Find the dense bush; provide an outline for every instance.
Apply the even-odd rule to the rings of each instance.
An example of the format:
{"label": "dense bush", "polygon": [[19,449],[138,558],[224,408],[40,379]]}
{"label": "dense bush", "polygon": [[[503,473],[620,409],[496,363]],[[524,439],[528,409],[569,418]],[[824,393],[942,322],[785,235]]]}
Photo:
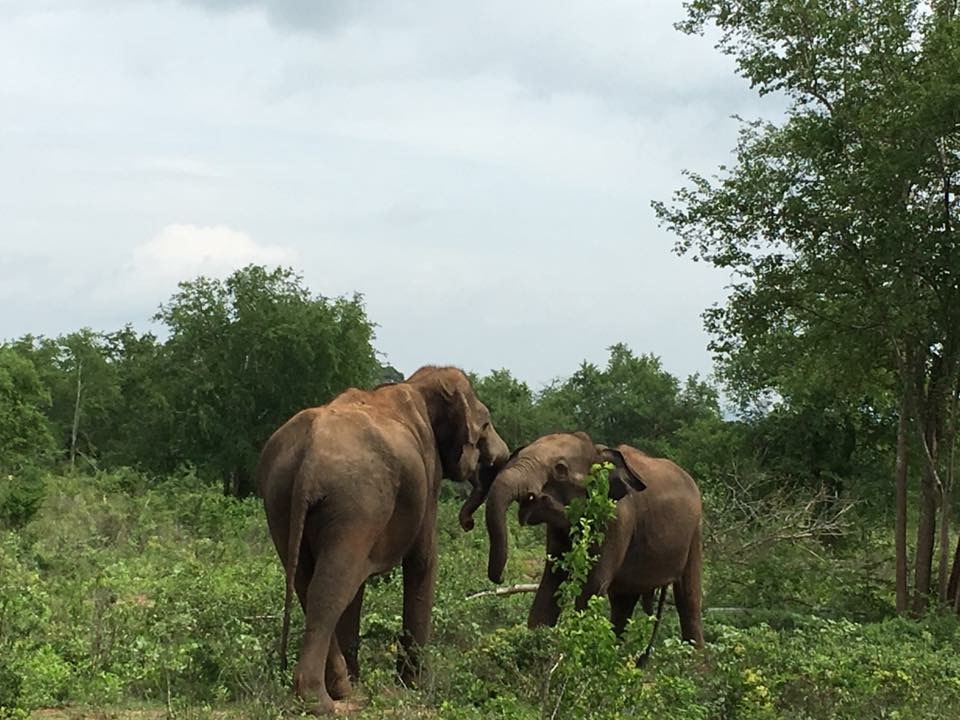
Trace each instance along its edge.
{"label": "dense bush", "polygon": [[[943,708],[960,707],[960,629],[954,619],[934,617],[918,622],[890,618],[890,599],[865,582],[871,557],[885,550],[876,540],[866,552],[858,541],[834,546],[772,540],[756,555],[731,559],[723,524],[736,522],[720,505],[707,551],[707,606],[717,609],[706,616],[707,649],[700,654],[679,643],[676,618],[669,608],[652,661],[640,670],[631,661],[648,640],[651,622],[639,612],[621,644],[610,631],[602,598],[585,614],[566,613],[559,629],[530,632],[524,626],[531,595],[467,598],[489,586],[484,574],[487,544],[483,530],[463,534],[456,523],[457,501],[451,497],[440,503],[440,560],[433,640],[420,689],[399,688],[393,673],[403,588],[399,571],[369,581],[362,624],[360,717],[419,717],[425,713],[454,718],[624,717],[747,718],[943,717]],[[47,476],[44,504],[21,531],[0,534],[0,701],[5,713],[66,704],[93,707],[156,705],[173,714],[209,715],[213,706],[248,716],[272,717],[296,708],[276,655],[283,582],[258,501],[227,498],[186,471],[157,484],[130,470],[99,475]],[[513,525],[507,578],[518,583],[536,580],[543,564],[540,530]],[[300,638],[302,618],[295,612],[293,638]]]}

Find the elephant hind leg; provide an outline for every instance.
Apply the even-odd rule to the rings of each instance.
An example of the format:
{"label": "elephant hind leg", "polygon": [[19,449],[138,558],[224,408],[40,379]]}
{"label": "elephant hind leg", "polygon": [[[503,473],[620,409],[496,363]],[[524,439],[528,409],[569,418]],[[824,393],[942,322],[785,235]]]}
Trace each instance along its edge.
{"label": "elephant hind leg", "polygon": [[612,626],[617,637],[622,636],[627,623],[632,616],[640,595],[633,593],[619,593],[609,592],[608,597],[610,604],[610,615]]}
{"label": "elephant hind leg", "polygon": [[325,672],[325,682],[328,693],[333,700],[340,700],[350,696],[352,689],[349,677],[348,666],[340,647],[336,632],[331,637],[326,661]]}
{"label": "elephant hind leg", "polygon": [[691,542],[686,565],[680,579],[673,584],[674,597],[678,612],[681,626],[682,637],[684,641],[691,642],[698,648],[702,648],[704,644],[702,625],[702,549],[700,528],[698,527]]}
{"label": "elephant hind leg", "polygon": [[338,622],[335,633],[339,646],[346,663],[347,672],[351,680],[359,680],[360,672],[358,660],[360,620],[365,584],[363,583]]}
{"label": "elephant hind leg", "polygon": [[322,534],[322,542],[317,542],[313,547],[316,560],[306,599],[306,627],[299,661],[294,672],[295,692],[304,700],[316,702],[316,712],[327,713],[333,710],[333,697],[343,698],[351,691],[346,664],[336,638],[336,627],[344,612],[356,597],[369,572],[368,558],[371,544],[362,534],[349,532],[345,529],[326,526]]}

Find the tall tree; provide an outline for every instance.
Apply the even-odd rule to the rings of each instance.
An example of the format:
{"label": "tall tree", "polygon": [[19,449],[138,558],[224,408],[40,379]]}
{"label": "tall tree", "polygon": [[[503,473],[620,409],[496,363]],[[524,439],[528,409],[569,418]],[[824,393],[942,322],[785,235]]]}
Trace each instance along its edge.
{"label": "tall tree", "polygon": [[224,281],[202,277],[180,284],[179,290],[156,315],[171,331],[162,353],[166,376],[165,396],[172,422],[168,461],[189,461],[220,476],[228,493],[241,494],[251,492],[250,477],[260,446],[280,423],[302,408],[322,404],[347,386],[369,386],[378,379],[381,370],[372,346],[373,330],[360,297],[331,299],[312,295],[297,274],[286,268],[269,269],[252,265],[237,271]]}
{"label": "tall tree", "polygon": [[555,415],[567,418],[569,426],[585,430],[598,441],[610,444],[628,443],[658,454],[665,454],[677,431],[699,419],[719,417],[718,395],[715,389],[692,375],[682,387],[677,378],[663,369],[661,360],[653,354],[635,355],[625,344],[619,343],[609,348],[608,362],[604,369],[585,361],[570,378],[543,391],[539,401],[544,408],[552,408]]}
{"label": "tall tree", "polygon": [[506,369],[500,369],[482,377],[472,378],[474,388],[479,399],[486,404],[496,422],[498,432],[511,449],[527,444],[543,434],[571,429],[566,421],[557,417],[550,408],[539,402],[539,397],[526,383],[517,379]]}
{"label": "tall tree", "polygon": [[34,364],[41,380],[52,397],[47,414],[55,435],[63,450],[64,455],[74,464],[78,456],[93,459],[98,455],[102,445],[115,440],[109,431],[109,418],[122,404],[115,363],[108,353],[106,336],[87,328],[54,338],[24,336],[10,346]]}
{"label": "tall tree", "polygon": [[742,127],[734,165],[713,179],[689,172],[689,185],[676,193],[673,204],[653,203],[660,220],[680,236],[678,251],[699,256],[739,276],[725,307],[714,307],[705,315],[720,366],[744,368],[776,390],[785,375],[827,368],[845,383],[865,383],[886,372],[900,398],[901,418],[896,471],[897,607],[907,610],[906,563],[907,433],[913,433],[922,472],[913,609],[922,612],[929,599],[941,462],[939,450],[960,371],[960,250],[956,185],[960,171],[960,31],[954,3],[924,3],[914,0],[692,0],[680,29],[695,34],[711,23],[722,33],[718,48],[735,59],[740,73],[762,94],[781,93],[789,103],[782,123],[746,122]]}
{"label": "tall tree", "polygon": [[13,471],[25,463],[37,462],[53,451],[54,442],[44,410],[50,405],[50,396],[31,361],[7,346],[0,346],[0,474]]}

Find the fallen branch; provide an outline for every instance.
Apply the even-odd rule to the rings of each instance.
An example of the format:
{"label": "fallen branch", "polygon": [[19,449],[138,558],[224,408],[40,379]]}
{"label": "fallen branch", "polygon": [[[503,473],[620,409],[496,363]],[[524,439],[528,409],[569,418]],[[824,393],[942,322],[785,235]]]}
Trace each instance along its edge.
{"label": "fallen branch", "polygon": [[516,584],[508,586],[496,588],[492,590],[488,590],[475,593],[468,596],[464,599],[469,600],[486,596],[504,596],[521,593],[535,592],[539,586],[538,584]]}

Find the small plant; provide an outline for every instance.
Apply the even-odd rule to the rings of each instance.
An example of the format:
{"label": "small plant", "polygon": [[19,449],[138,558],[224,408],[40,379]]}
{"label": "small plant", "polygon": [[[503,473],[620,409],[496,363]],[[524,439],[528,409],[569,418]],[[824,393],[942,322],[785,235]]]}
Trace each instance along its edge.
{"label": "small plant", "polygon": [[630,663],[625,662],[625,656],[606,616],[604,599],[598,597],[590,598],[583,610],[576,610],[577,599],[582,596],[589,576],[597,560],[599,548],[603,541],[606,527],[615,514],[615,504],[609,497],[609,472],[614,468],[611,463],[593,464],[585,480],[585,495],[572,501],[565,511],[570,522],[570,549],[554,560],[567,576],[558,591],[562,615],[556,630],[557,656],[544,681],[543,704],[541,711],[551,717],[618,717],[624,708],[622,699],[605,691],[612,678],[636,672]]}
{"label": "small plant", "polygon": [[555,561],[567,576],[558,590],[562,606],[570,607],[581,594],[597,557],[597,551],[603,540],[605,528],[615,513],[615,504],[609,497],[609,472],[614,468],[610,462],[594,464],[585,479],[586,496],[574,499],[566,508],[566,514],[571,524],[570,533],[571,548]]}

